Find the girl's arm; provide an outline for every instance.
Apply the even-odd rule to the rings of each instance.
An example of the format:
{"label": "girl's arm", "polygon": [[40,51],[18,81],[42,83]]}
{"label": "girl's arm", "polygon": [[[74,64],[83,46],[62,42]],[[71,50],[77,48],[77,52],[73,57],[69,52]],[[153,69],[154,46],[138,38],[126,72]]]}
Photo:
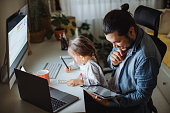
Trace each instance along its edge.
{"label": "girl's arm", "polygon": [[72,86],[73,87],[79,85],[84,85],[84,80],[80,79],[70,79],[72,80],[68,80],[67,83],[68,86]]}
{"label": "girl's arm", "polygon": [[83,79],[84,81],[84,85],[102,85],[103,87],[107,87],[108,85],[103,73],[101,68],[96,64],[94,63],[90,63],[92,64],[88,67],[87,72],[88,70],[86,77],[85,75]]}

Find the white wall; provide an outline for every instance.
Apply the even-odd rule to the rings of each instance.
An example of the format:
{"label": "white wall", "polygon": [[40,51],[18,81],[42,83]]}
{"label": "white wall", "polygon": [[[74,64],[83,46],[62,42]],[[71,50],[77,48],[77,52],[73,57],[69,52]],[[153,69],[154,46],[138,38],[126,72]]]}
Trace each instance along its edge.
{"label": "white wall", "polygon": [[[114,9],[120,9],[120,6],[125,3],[128,3],[129,5],[129,9],[130,13],[134,14],[134,12],[139,5],[142,5],[147,6],[153,8],[159,9],[163,7],[163,0],[60,0],[62,10],[64,14],[68,16],[72,16],[76,17],[76,22],[77,26],[80,26],[82,22],[88,22],[86,23],[90,24],[90,31],[93,35],[95,39],[99,42],[100,42],[99,38],[97,37],[105,35],[103,34],[102,25],[104,16],[110,11]],[[50,0],[53,1],[55,0]]]}
{"label": "white wall", "polygon": [[1,68],[4,59],[6,48],[6,19],[10,16],[17,11],[26,4],[26,0],[0,0],[0,66]]}

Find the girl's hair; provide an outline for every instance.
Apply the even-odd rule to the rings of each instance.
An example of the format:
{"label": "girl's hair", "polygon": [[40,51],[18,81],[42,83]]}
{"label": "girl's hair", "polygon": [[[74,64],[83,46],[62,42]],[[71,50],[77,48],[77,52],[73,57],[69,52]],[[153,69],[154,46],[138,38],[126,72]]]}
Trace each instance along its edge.
{"label": "girl's hair", "polygon": [[121,9],[120,11],[119,9],[113,10],[106,14],[105,18],[104,16],[103,25],[103,31],[106,35],[112,33],[116,31],[118,32],[119,36],[126,35],[128,32],[130,27],[132,26],[136,29],[134,30],[137,30],[137,26],[134,19],[133,18],[130,12],[128,12],[129,6],[129,4],[125,3],[127,4],[123,4],[121,7]]}
{"label": "girl's hair", "polygon": [[74,41],[73,39],[69,45],[68,49],[70,49],[75,52],[75,54],[81,55],[82,56],[92,56],[90,57],[94,56],[95,57],[98,64],[99,64],[98,61],[96,50],[92,42],[87,38],[83,36],[78,36],[80,37],[74,39]]}

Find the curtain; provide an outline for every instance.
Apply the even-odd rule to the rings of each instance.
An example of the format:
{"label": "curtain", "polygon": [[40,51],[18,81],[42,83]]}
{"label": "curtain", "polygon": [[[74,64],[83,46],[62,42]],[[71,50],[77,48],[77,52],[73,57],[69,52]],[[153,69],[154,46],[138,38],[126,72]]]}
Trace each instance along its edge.
{"label": "curtain", "polygon": [[114,9],[120,9],[120,6],[125,3],[129,3],[129,10],[133,15],[135,10],[139,5],[143,5],[148,6],[154,8],[162,8],[163,6],[163,0],[60,0],[60,3],[63,13],[68,16],[72,16],[76,17],[76,22],[78,27],[80,26],[82,22],[86,22],[89,24],[90,24],[91,31],[96,40],[99,36],[103,36],[102,25],[102,21],[105,15],[110,11]]}

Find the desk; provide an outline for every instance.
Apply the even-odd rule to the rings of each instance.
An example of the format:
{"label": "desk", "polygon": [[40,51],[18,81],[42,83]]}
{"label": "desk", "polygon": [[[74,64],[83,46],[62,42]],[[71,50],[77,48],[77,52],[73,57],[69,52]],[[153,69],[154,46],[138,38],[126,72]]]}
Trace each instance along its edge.
{"label": "desk", "polygon": [[[84,99],[83,90],[78,86],[72,87],[65,85],[67,84],[63,84],[59,81],[66,81],[70,79],[75,79],[80,75],[80,71],[78,70],[74,70],[70,73],[68,73],[64,72],[64,70],[65,66],[61,60],[60,59],[59,63],[62,63],[62,68],[61,66],[60,72],[59,72],[56,80],[54,79],[50,80],[50,86],[52,87],[68,93],[76,96],[79,97],[80,100],[79,100],[66,108],[61,111],[62,112],[67,112],[65,113],[72,112],[85,112],[85,108]],[[68,65],[68,62],[70,62],[73,60],[65,60]]]}
{"label": "desk", "polygon": [[[32,53],[33,53],[30,57],[29,55],[24,65],[25,68],[27,72],[36,72],[39,70],[43,69],[43,68],[47,62],[58,62],[62,63],[62,62],[59,58],[59,56],[66,55],[68,55],[67,51],[62,51],[60,45],[60,41],[56,41],[55,39],[50,39],[52,40],[47,40],[41,43],[35,44],[31,44]],[[85,108],[83,91],[79,86],[73,87],[68,86],[65,84],[58,84],[58,80],[68,80],[72,78],[76,78],[79,74],[81,72],[77,71],[73,71],[72,73],[68,73],[64,72],[64,64],[63,64],[58,74],[57,79],[50,80],[50,86],[60,90],[76,96],[79,97],[79,100],[62,110],[60,111],[61,113],[64,112],[66,113],[71,112],[85,112]],[[26,108],[28,109],[30,108],[34,105],[30,105]],[[69,62],[71,62],[66,60],[67,64]],[[42,112],[42,110],[38,111],[41,112]],[[34,108],[35,110],[35,107]]]}

